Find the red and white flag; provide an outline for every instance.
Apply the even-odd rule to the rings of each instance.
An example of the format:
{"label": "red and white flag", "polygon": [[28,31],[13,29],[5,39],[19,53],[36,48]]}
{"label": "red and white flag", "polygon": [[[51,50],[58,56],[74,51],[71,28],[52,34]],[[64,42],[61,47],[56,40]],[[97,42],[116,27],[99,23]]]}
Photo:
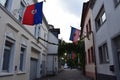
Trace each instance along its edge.
{"label": "red and white flag", "polygon": [[41,2],[27,6],[26,10],[25,10],[22,22],[22,24],[31,25],[33,25],[41,23],[42,25],[42,17],[43,11],[42,13],[43,2]]}

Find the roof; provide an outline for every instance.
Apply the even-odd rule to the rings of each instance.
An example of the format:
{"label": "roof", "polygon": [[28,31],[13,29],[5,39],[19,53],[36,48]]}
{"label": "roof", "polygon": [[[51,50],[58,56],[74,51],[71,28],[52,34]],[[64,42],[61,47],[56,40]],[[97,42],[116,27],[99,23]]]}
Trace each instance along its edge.
{"label": "roof", "polygon": [[97,0],[89,0],[90,2],[90,8],[92,9],[93,8],[96,1]]}
{"label": "roof", "polygon": [[83,4],[82,14],[81,21],[81,26],[80,24],[81,29],[81,33],[80,38],[82,36],[83,32],[83,31],[85,20],[86,17],[89,9],[89,1],[84,3]]}

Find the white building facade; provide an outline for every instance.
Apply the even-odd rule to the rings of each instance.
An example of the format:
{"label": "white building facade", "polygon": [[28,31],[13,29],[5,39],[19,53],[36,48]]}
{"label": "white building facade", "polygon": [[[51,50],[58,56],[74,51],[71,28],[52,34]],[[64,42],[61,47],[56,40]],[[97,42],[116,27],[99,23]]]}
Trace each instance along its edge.
{"label": "white building facade", "polygon": [[0,28],[1,26],[0,33],[0,72],[0,80],[32,80],[46,75],[46,70],[48,47],[47,49],[48,45],[47,42],[44,41],[39,38],[41,38],[47,41],[48,39],[48,25],[44,15],[43,16],[43,23],[40,25],[34,26],[22,25],[21,23],[23,12],[26,6],[34,3],[38,1],[28,0],[18,0],[20,1],[14,0],[1,0],[0,3]]}
{"label": "white building facade", "polygon": [[90,0],[92,4],[91,4],[93,20],[93,23],[95,35],[95,50],[96,54],[97,70],[97,79],[100,80],[120,80],[120,21],[119,23],[120,19],[119,15],[120,13],[120,0]]}
{"label": "white building facade", "polygon": [[48,49],[47,62],[47,74],[49,75],[53,75],[58,73],[58,45],[59,43],[58,34],[60,34],[60,29],[56,29],[52,27],[54,26],[50,25],[49,24],[50,30],[49,28],[50,33],[49,31],[49,36],[48,41],[51,43],[48,45]]}

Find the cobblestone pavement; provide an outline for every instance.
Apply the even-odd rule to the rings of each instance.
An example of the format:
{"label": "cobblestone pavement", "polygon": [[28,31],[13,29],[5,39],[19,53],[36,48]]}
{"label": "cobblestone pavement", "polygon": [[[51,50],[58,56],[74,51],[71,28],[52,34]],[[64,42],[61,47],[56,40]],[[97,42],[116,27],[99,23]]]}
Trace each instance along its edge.
{"label": "cobblestone pavement", "polygon": [[90,80],[90,79],[82,75],[81,71],[76,69],[65,69],[65,70],[59,73],[55,76],[50,76],[39,80]]}

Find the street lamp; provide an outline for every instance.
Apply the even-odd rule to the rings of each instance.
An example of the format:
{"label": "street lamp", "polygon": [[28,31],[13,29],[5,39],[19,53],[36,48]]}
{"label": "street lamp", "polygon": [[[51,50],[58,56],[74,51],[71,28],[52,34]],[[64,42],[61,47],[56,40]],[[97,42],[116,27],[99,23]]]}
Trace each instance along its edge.
{"label": "street lamp", "polygon": [[61,57],[62,60],[65,60],[63,59],[65,58]]}
{"label": "street lamp", "polygon": [[68,53],[63,54],[66,56],[67,54]]}

